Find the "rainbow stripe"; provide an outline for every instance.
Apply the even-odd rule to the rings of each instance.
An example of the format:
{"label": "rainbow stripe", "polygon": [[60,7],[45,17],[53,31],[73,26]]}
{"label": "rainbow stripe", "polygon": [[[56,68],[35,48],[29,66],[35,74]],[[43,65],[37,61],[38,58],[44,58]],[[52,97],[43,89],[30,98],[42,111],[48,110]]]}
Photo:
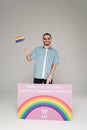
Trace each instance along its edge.
{"label": "rainbow stripe", "polygon": [[25,40],[25,37],[23,36],[19,36],[15,37],[15,42],[17,43],[21,42]]}
{"label": "rainbow stripe", "polygon": [[63,101],[57,98],[52,96],[42,95],[40,96],[36,96],[31,98],[27,100],[21,105],[20,106],[18,109],[18,118],[22,119],[26,119],[27,117],[30,113],[31,112],[35,109],[39,107],[45,106],[53,109],[59,113],[63,119],[63,120],[68,121],[72,120],[71,119],[72,111],[70,107]]}

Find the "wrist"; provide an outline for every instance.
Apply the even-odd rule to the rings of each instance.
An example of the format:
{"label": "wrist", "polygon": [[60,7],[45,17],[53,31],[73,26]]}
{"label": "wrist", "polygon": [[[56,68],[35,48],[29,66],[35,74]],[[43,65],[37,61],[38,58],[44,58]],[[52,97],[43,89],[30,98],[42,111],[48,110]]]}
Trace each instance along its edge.
{"label": "wrist", "polygon": [[49,78],[52,78],[52,74],[51,75],[50,73]]}
{"label": "wrist", "polygon": [[27,58],[29,55],[26,55]]}

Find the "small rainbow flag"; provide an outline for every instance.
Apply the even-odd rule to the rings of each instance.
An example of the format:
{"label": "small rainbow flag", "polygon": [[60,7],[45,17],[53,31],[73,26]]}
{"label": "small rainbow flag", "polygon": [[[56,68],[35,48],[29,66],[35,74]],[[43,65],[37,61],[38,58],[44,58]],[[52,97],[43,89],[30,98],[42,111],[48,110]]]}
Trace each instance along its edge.
{"label": "small rainbow flag", "polygon": [[25,37],[23,36],[19,36],[15,37],[15,42],[17,43],[21,42],[25,40]]}

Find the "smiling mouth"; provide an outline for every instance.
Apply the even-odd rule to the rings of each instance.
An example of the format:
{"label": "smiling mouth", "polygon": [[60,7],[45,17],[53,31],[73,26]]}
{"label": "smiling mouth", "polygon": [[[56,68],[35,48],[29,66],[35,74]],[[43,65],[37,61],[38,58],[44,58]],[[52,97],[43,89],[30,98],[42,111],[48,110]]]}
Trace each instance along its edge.
{"label": "smiling mouth", "polygon": [[44,45],[49,46],[50,44],[50,42],[45,42]]}
{"label": "smiling mouth", "polygon": [[45,41],[45,43],[51,43],[49,41]]}

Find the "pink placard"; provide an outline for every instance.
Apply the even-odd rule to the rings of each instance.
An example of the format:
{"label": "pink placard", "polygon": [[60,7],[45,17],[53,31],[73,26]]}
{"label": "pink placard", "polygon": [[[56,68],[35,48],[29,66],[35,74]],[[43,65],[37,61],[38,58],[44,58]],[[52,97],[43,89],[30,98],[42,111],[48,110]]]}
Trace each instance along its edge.
{"label": "pink placard", "polygon": [[31,119],[48,120],[57,120],[70,121],[72,118],[72,85],[70,84],[33,84],[23,83],[19,83],[18,86],[18,118],[21,119]]}

